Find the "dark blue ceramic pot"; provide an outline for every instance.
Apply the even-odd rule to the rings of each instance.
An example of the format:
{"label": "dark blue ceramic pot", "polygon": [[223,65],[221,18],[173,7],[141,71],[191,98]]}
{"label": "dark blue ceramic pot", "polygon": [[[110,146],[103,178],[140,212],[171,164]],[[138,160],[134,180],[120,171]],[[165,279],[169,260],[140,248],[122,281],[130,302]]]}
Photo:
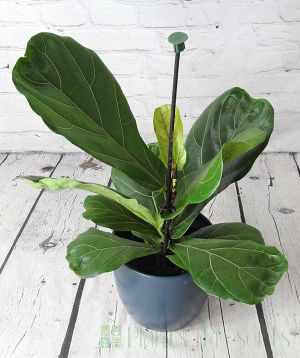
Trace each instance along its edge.
{"label": "dark blue ceramic pot", "polygon": [[[195,318],[207,300],[208,295],[194,283],[189,273],[183,272],[176,275],[166,276],[153,275],[134,269],[129,263],[114,271],[117,288],[121,299],[128,312],[138,323],[147,328],[157,331],[172,331],[177,330],[183,327]],[[201,227],[210,225],[210,221],[200,214],[190,228],[191,232]]]}

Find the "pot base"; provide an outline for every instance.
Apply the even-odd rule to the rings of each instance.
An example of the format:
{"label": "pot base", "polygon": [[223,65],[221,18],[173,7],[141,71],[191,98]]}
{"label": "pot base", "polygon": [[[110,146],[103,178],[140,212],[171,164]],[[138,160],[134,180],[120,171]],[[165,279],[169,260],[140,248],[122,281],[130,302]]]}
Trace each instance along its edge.
{"label": "pot base", "polygon": [[141,273],[125,265],[124,265],[114,272],[117,287],[119,295],[129,314],[141,325],[149,329],[157,331],[174,331],[184,327],[196,317],[207,300],[208,295],[194,283],[189,273],[184,273],[174,276],[156,276]]}
{"label": "pot base", "polygon": [[[207,300],[208,295],[194,283],[189,273],[178,267],[173,272],[174,266],[170,261],[168,270],[164,270],[166,275],[162,275],[161,264],[161,259],[158,257],[143,257],[132,261],[114,271],[115,279],[119,295],[129,314],[141,325],[149,329],[157,331],[174,331],[183,328],[196,317]],[[186,234],[188,235],[202,227],[211,225],[210,221],[200,213],[195,219]],[[134,237],[131,233],[114,231],[114,233],[119,236],[138,241],[142,241],[141,239]],[[149,260],[151,270],[147,273],[149,265],[140,265],[139,260]],[[159,274],[156,273],[158,269]]]}

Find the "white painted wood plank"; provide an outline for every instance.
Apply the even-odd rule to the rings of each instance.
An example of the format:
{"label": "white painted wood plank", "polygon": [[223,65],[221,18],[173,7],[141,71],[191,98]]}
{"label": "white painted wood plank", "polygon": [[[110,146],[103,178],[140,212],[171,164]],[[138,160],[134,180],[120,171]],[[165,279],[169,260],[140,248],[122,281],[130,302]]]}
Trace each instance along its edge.
{"label": "white painted wood plank", "polygon": [[[93,225],[81,217],[83,199],[87,195],[85,192],[68,190],[60,192],[44,192],[31,216],[11,256],[0,277],[0,308],[1,312],[0,325],[0,357],[45,357],[50,358],[58,356],[65,335],[79,280],[75,274],[69,270],[65,257],[67,244],[81,232]],[[110,174],[107,166],[100,164],[95,168],[83,170],[80,165],[88,159],[87,155],[77,154],[64,156],[53,176],[65,176],[107,184]],[[24,205],[23,197],[19,196],[19,206]],[[28,188],[24,182],[23,187],[24,193]],[[32,160],[32,171],[35,167],[35,162]]]}
{"label": "white painted wood plank", "polygon": [[[224,326],[230,357],[235,357],[252,358],[253,356],[261,358],[267,357],[266,356],[265,348],[262,342],[262,338],[259,321],[257,315],[255,306],[252,306],[240,303],[230,300],[219,300],[221,307]],[[211,206],[209,216],[212,223],[229,222],[241,222],[240,213],[235,186],[233,184],[215,198],[216,199]],[[217,312],[210,312],[211,317],[220,314]]]}
{"label": "white painted wood plank", "polygon": [[0,267],[8,253],[19,231],[28,214],[39,194],[39,191],[29,186],[25,186],[21,180],[13,180],[18,176],[31,174],[33,175],[48,176],[54,168],[60,158],[60,154],[30,154],[10,154],[0,167],[0,186],[1,190],[0,211],[0,235],[1,239],[0,262]]}
{"label": "white painted wood plank", "polygon": [[[129,316],[118,295],[114,279],[113,273],[110,272],[86,281],[84,290],[82,295],[80,307],[74,331],[69,353],[70,357],[74,358],[89,357],[107,357],[112,358],[116,357],[129,358],[133,356],[149,358],[155,357],[160,358],[166,357],[166,332],[154,332],[144,328],[138,324]],[[114,333],[118,330],[118,334]]]}
{"label": "white painted wood plank", "polygon": [[[153,332],[142,327],[135,322],[127,313],[118,296],[112,273],[106,273],[96,278],[87,280],[84,291],[82,296],[81,303],[70,349],[70,357],[75,358],[87,357],[91,358],[98,357],[107,357],[111,358],[116,357],[128,358],[135,357],[143,357],[150,358],[154,357],[162,358],[166,356],[166,336],[164,332]],[[113,335],[114,328],[121,333]],[[108,332],[107,339],[105,339],[105,332]]]}
{"label": "white painted wood plank", "polygon": [[266,154],[261,156],[252,169],[250,174],[239,183],[241,198],[247,223],[256,226],[263,234],[266,244],[275,246],[285,254],[289,262],[288,274],[285,274],[275,290],[274,294],[263,301],[263,308],[274,358],[300,357],[300,302],[297,290],[300,286],[300,262],[299,258],[300,246],[299,234],[300,230],[300,205],[299,196],[300,182],[295,161],[290,154]]}
{"label": "white painted wood plank", "polygon": [[[264,345],[257,342],[262,341],[259,322],[257,316],[255,306],[246,305],[229,300],[221,300],[210,295],[207,308],[202,311],[195,321],[181,331],[171,333],[172,337],[172,344],[168,344],[168,351],[171,357],[177,358],[184,357],[195,358],[201,356],[205,358],[216,357],[216,358],[231,357],[257,357],[262,358],[266,357]],[[231,222],[240,222],[240,215],[235,187],[233,184],[220,194],[203,210],[203,214],[210,218],[212,223]],[[185,340],[181,339],[185,336]]]}
{"label": "white painted wood plank", "polygon": [[[149,331],[139,326],[127,313],[117,294],[112,274],[108,273],[87,281],[84,290],[70,350],[70,354],[72,358],[85,356],[90,357],[124,357],[141,356],[150,357],[154,356],[161,357],[166,357],[166,348],[165,333]],[[258,341],[262,342],[257,314],[254,306],[249,306],[228,301],[221,301],[211,296],[208,303],[197,318],[188,326],[179,331],[168,333],[168,356],[173,357],[218,357],[222,358],[228,356],[226,342],[228,340],[228,347],[231,357],[243,356],[248,357],[255,355],[259,357],[265,357],[265,349],[263,344],[259,345]],[[235,188],[232,186],[219,196],[207,212],[213,222],[240,221],[240,216]],[[105,343],[109,343],[109,340],[100,341],[102,331],[106,325],[110,331],[114,325],[118,325],[121,331],[120,337],[113,337],[109,333],[109,338],[117,341],[121,347],[105,347]]]}
{"label": "white painted wood plank", "polygon": [[[300,282],[291,280],[295,275],[299,275],[299,261],[295,252],[299,252],[297,235],[299,231],[299,201],[296,194],[299,186],[299,180],[295,164],[290,156],[282,155],[272,160],[263,156],[247,177],[239,184],[247,222],[261,229],[268,243],[279,246],[277,230],[285,240],[282,245],[290,263],[290,282],[280,284],[273,297],[266,300],[263,305],[270,334],[274,357],[297,356],[298,352],[295,347],[299,347],[299,316],[296,286]],[[39,270],[36,249],[33,266],[30,261],[32,257],[28,253],[23,260],[23,265],[18,272],[10,260],[3,273],[10,269],[10,276],[16,285],[13,296],[7,281],[3,284],[0,276],[0,292],[9,292],[0,298],[1,306],[5,320],[0,319],[0,332],[7,330],[7,322],[10,317],[12,327],[10,339],[0,333],[0,341],[12,344],[22,338],[15,328],[19,319],[23,335],[30,324],[28,317],[36,316],[32,329],[28,330],[15,352],[21,347],[36,356],[31,343],[40,338],[39,344],[45,345],[44,338],[51,332],[49,339],[51,344],[46,343],[48,357],[56,350],[53,356],[57,356],[65,332],[76,291],[76,285],[68,290],[65,277],[70,272],[57,265],[58,256],[65,256],[61,249],[51,258],[46,257],[55,248],[47,251],[43,256],[47,258],[45,272],[60,267],[59,289],[52,287],[46,294],[44,288],[49,280],[40,287],[34,270]],[[96,357],[100,356],[115,357],[129,357],[141,354],[148,356],[156,355],[165,357],[164,334],[153,334],[145,330],[139,331],[139,327],[128,317],[117,296],[111,274],[106,274],[94,279],[88,280],[84,292],[70,352],[70,357]],[[249,352],[258,357],[264,357],[263,343],[257,323],[251,311],[254,307],[235,303],[233,307],[230,301],[222,301],[223,325],[219,300],[211,297],[209,307],[211,336],[199,328],[198,322],[202,323],[201,315],[209,318],[208,312],[203,312],[186,331],[169,333],[168,356],[199,357],[203,353],[203,357],[226,357],[224,327],[226,332],[229,350],[232,357],[243,355],[247,357]],[[52,222],[57,235],[63,226],[57,222],[63,220],[63,206],[68,212],[70,191],[67,195],[60,193],[46,193],[41,197],[55,195],[58,200],[58,219],[50,208],[55,196],[46,204],[51,217],[39,227],[39,216],[34,213],[28,224],[33,220],[36,232],[46,230],[45,234],[41,233],[46,239],[51,233],[47,227]],[[218,197],[209,212],[212,222],[233,221],[240,221],[235,204],[236,196],[233,186],[230,193],[225,193]],[[114,323],[121,326],[123,348],[99,349],[98,341],[100,337],[102,325]],[[26,242],[21,243],[22,253],[30,252],[32,243],[37,247],[38,239],[26,237]],[[37,313],[33,295],[39,291],[38,301],[41,311]],[[53,316],[61,321],[61,328],[51,326]],[[20,241],[11,258],[19,259]],[[31,274],[23,274],[25,258]],[[30,287],[32,294],[30,301],[28,295],[31,277],[34,281],[34,287]],[[20,239],[25,242],[24,235],[28,236],[33,230],[26,229]],[[270,177],[275,176],[273,186],[269,187]],[[72,212],[70,222],[74,224],[76,215]],[[21,308],[17,309],[16,301],[21,298]],[[23,287],[18,284],[19,276],[24,282]],[[46,315],[43,310],[46,305],[50,308]],[[76,210],[79,219],[82,207]],[[47,327],[41,320],[48,319]],[[73,274],[74,280],[68,282],[79,282]],[[23,302],[27,291],[27,303]],[[212,348],[213,340],[218,347]],[[29,300],[33,307],[28,309]],[[43,211],[37,205],[38,213]],[[1,342],[0,355],[4,345]],[[82,180],[92,180],[82,176]],[[51,297],[49,306],[47,295]],[[15,310],[9,309],[11,303]],[[276,297],[281,289],[280,298]],[[62,304],[65,296],[67,303]],[[57,317],[63,312],[62,319]],[[283,208],[296,211],[283,210],[279,212]],[[22,287],[25,291],[22,298]],[[53,280],[57,278],[53,272]],[[206,339],[200,343],[201,337]]]}

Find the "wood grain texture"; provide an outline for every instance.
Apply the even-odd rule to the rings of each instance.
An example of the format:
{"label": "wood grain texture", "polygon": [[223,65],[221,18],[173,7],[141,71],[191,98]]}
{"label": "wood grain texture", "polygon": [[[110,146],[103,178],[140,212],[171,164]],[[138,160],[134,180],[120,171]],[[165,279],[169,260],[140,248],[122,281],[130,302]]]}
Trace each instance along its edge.
{"label": "wood grain texture", "polygon": [[[65,259],[66,244],[76,235],[92,225],[81,218],[83,197],[87,194],[79,191],[65,191],[53,193],[47,191],[42,194],[26,224],[0,276],[0,357],[58,357],[67,329],[78,286],[79,280],[68,268]],[[178,332],[155,332],[142,328],[131,319],[118,297],[112,273],[106,273],[96,278],[87,280],[84,287],[68,357],[75,358],[115,358],[148,357],[227,358],[245,357],[267,358],[257,314],[255,307],[211,297],[205,307],[191,324]],[[300,357],[300,310],[299,291],[300,213],[299,191],[300,155],[278,154],[268,154],[261,156],[249,174],[238,184],[243,213],[247,223],[261,230],[267,244],[276,246],[283,251],[289,261],[289,270],[277,287],[273,296],[264,300],[262,306],[274,358]],[[0,221],[1,249],[5,247],[5,232],[18,233],[39,192],[21,183],[16,187],[7,187],[0,199],[2,220]],[[108,167],[90,160],[85,154],[65,154],[52,176],[68,176],[107,184],[109,177]],[[38,174],[45,163],[57,163],[60,156],[45,154],[16,155],[10,154],[0,166],[0,183],[6,185],[8,176],[31,173]],[[204,212],[213,223],[242,220],[236,190],[233,184],[205,208]],[[6,157],[0,156],[0,162]]]}
{"label": "wood grain texture", "polygon": [[[81,305],[78,316],[73,336],[70,352],[70,357],[114,357],[130,358],[134,356],[150,358],[154,356],[160,358],[166,357],[166,334],[163,332],[154,332],[140,326],[129,316],[118,296],[113,276],[113,273],[106,273],[92,280],[87,280],[81,301]],[[114,331],[119,331],[119,334],[114,335]]]}
{"label": "wood grain texture", "polygon": [[[265,348],[263,344],[257,344],[262,341],[260,327],[256,312],[255,306],[251,306],[228,300],[221,300],[215,297],[210,296],[206,307],[195,320],[181,332],[174,332],[168,333],[172,338],[172,344],[167,347],[171,357],[184,357],[195,358],[200,356],[205,358],[214,357],[257,357],[261,358],[266,357]],[[209,218],[212,223],[231,222],[241,222],[239,207],[234,185],[230,185],[225,191],[220,194],[203,210],[203,214]],[[185,340],[181,339],[184,335]]]}
{"label": "wood grain texture", "polygon": [[40,191],[25,185],[21,180],[13,180],[18,176],[32,174],[43,176],[48,176],[53,170],[60,158],[60,154],[31,154],[9,154],[5,161],[0,166],[0,186],[1,190],[0,211],[1,218],[0,233],[1,240],[0,261],[1,266],[12,245],[29,213],[39,195]]}
{"label": "wood grain texture", "polygon": [[[79,280],[75,274],[68,269],[67,261],[65,260],[66,246],[79,232],[83,231],[92,225],[81,217],[82,203],[87,193],[75,191],[49,192],[44,192],[22,233],[17,244],[0,277],[0,287],[1,295],[0,300],[1,316],[0,357],[58,357],[67,327]],[[106,185],[110,175],[108,167],[98,163],[94,168],[86,168],[85,164],[89,159],[88,155],[77,154],[75,155],[65,155],[56,170],[53,176],[67,176],[89,181],[96,181]],[[20,183],[20,191],[24,194],[15,199],[20,207],[24,207],[27,187],[25,183]],[[41,166],[37,156],[32,158],[30,166],[32,172],[36,172]],[[15,163],[17,169],[19,164]]]}
{"label": "wood grain texture", "polygon": [[[207,304],[199,315],[191,324],[179,331],[166,333],[158,332],[152,332],[136,324],[126,311],[118,296],[112,274],[108,273],[86,282],[78,317],[75,328],[70,351],[70,357],[82,357],[85,353],[87,357],[130,357],[134,355],[140,356],[175,357],[235,357],[241,356],[252,357],[254,353],[257,357],[266,357],[265,348],[263,344],[255,306],[249,306],[229,301],[222,301],[211,296]],[[205,209],[205,213],[213,222],[240,221],[240,215],[235,188],[231,186],[225,192],[221,194]],[[101,332],[107,325],[110,332],[115,324],[120,328],[121,333],[117,340],[118,347],[105,347],[105,340],[101,340]],[[115,338],[109,331],[109,339],[107,343],[113,344]]]}
{"label": "wood grain texture", "polygon": [[300,266],[299,262],[300,242],[299,238],[300,226],[300,206],[299,195],[300,181],[296,163],[292,155],[286,154],[276,154],[268,155],[264,154],[258,160],[248,175],[239,184],[239,188],[246,222],[258,228],[263,234],[266,244],[278,247],[285,255],[289,262],[289,269],[277,286],[273,295],[265,299],[262,304],[269,334],[274,358],[300,357],[300,303],[298,290],[300,286]]}

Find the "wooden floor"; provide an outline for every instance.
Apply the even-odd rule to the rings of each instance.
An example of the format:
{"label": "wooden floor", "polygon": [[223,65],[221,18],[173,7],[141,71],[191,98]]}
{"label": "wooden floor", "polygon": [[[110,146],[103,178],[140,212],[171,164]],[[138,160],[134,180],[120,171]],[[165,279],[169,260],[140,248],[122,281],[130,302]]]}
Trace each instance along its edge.
{"label": "wooden floor", "polygon": [[31,174],[57,177],[64,176],[107,184],[110,176],[110,169],[105,165],[92,160],[85,154],[0,154],[0,310],[0,358],[34,357],[39,358],[63,357],[82,358],[105,357],[153,357],[192,358],[197,357],[238,358],[255,357],[300,358],[300,270],[300,180],[299,176],[300,154],[266,154],[261,156],[249,174],[236,185],[232,185],[206,208],[205,212],[213,223],[232,221],[243,221],[260,229],[267,244],[277,246],[289,259],[289,269],[279,284],[273,296],[265,299],[262,305],[250,306],[210,297],[206,306],[196,319],[187,327],[177,332],[156,333],[140,327],[129,317],[118,297],[112,274],[108,273],[94,279],[80,280],[69,269],[65,258],[67,244],[80,233],[92,225],[81,217],[83,200],[87,193],[79,191],[52,192],[35,190],[24,183],[12,180],[19,175]]}

